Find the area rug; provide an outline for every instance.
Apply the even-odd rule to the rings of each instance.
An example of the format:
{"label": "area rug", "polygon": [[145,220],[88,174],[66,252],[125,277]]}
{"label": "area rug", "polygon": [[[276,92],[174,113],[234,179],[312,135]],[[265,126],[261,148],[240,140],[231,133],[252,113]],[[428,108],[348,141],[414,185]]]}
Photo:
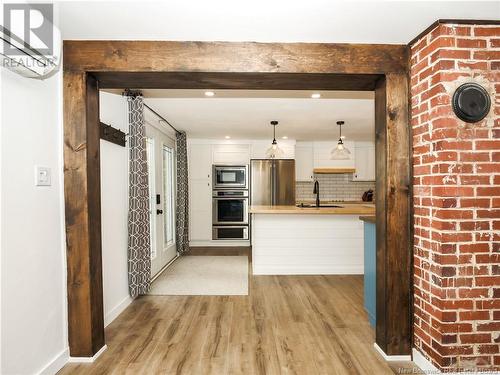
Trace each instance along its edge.
{"label": "area rug", "polygon": [[153,283],[149,295],[248,295],[248,258],[245,256],[181,256],[158,277]]}

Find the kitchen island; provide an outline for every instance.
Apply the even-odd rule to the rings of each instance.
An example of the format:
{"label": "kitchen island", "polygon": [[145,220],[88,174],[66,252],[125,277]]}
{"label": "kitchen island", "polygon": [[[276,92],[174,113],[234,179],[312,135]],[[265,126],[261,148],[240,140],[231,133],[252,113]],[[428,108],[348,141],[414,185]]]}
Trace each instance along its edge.
{"label": "kitchen island", "polygon": [[260,275],[287,275],[338,274],[363,274],[364,270],[363,251],[364,243],[363,236],[363,223],[359,220],[359,216],[368,216],[376,214],[374,204],[340,204],[335,207],[259,206],[251,206],[250,211],[252,218],[252,258],[253,274]]}

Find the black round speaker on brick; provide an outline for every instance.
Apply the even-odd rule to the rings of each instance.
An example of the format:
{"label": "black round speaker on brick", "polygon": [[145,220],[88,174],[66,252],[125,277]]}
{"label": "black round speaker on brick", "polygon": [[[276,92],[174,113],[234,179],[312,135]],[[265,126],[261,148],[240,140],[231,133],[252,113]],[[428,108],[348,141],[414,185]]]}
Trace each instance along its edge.
{"label": "black round speaker on brick", "polygon": [[453,110],[457,117],[466,122],[473,123],[484,119],[489,112],[491,105],[490,98],[487,91],[481,86],[475,83],[465,83],[458,87],[455,92],[452,99],[452,104]]}

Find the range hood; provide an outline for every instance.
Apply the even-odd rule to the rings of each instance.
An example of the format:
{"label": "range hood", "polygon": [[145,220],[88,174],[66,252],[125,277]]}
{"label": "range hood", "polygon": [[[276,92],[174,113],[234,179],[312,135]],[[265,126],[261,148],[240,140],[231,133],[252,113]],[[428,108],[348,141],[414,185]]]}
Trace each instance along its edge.
{"label": "range hood", "polygon": [[348,168],[338,167],[330,167],[328,168],[314,168],[313,171],[316,174],[340,174],[355,173],[355,168],[351,168],[347,167]]}

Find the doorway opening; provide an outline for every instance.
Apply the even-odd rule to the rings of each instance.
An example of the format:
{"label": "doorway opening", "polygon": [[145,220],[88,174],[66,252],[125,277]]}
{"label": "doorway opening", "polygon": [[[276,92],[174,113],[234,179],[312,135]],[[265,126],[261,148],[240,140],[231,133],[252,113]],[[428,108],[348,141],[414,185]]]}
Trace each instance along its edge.
{"label": "doorway opening", "polygon": [[[65,70],[64,79],[65,166],[66,212],[68,247],[68,302],[70,351],[72,356],[93,356],[105,343],[102,315],[101,254],[99,181],[98,118],[98,89],[126,87],[132,88],[235,89],[275,89],[354,90],[375,91],[375,130],[377,183],[376,189],[377,223],[377,315],[376,342],[385,354],[408,354],[411,346],[410,268],[411,264],[410,201],[407,52],[406,46],[374,45],[222,43],[71,41],[65,42],[64,51]],[[79,199],[82,187],[85,188],[83,202]]]}

